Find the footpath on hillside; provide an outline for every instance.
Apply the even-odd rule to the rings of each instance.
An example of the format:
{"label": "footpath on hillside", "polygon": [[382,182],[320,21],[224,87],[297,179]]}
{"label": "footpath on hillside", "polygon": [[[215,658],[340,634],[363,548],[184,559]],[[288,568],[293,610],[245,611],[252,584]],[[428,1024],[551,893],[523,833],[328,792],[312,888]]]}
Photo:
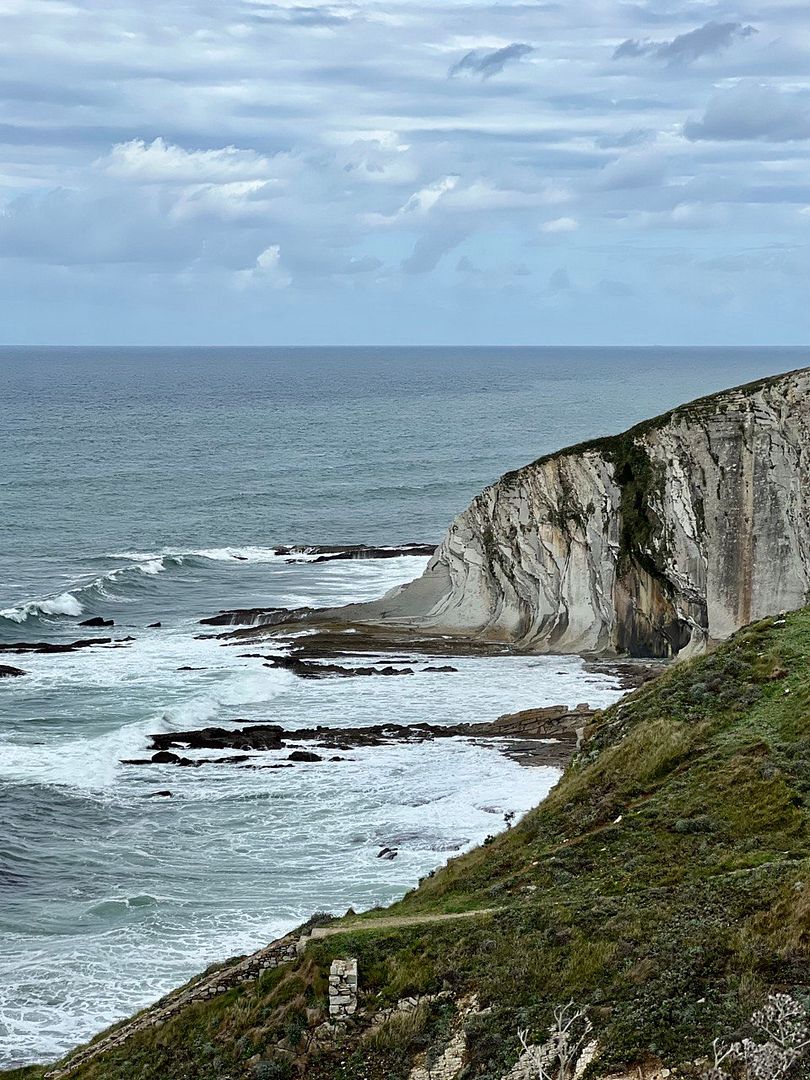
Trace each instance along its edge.
{"label": "footpath on hillside", "polygon": [[263,972],[293,961],[303,952],[309,942],[343,934],[392,929],[488,916],[504,911],[502,906],[454,913],[438,913],[408,916],[390,916],[342,921],[337,925],[313,927],[308,933],[287,935],[243,959],[216,969],[190,985],[175,992],[113,1029],[90,1044],[71,1053],[61,1065],[46,1074],[48,1080],[60,1080],[104,1053],[118,1047],[140,1032],[164,1023],[190,1005],[216,997],[237,986],[257,979]]}

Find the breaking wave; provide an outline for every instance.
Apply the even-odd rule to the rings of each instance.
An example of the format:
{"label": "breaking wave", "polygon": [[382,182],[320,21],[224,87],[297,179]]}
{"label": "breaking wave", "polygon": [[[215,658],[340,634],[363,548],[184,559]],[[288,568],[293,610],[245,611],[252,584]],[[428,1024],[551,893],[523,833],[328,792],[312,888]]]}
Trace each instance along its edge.
{"label": "breaking wave", "polygon": [[423,545],[405,544],[366,549],[361,545],[324,545],[269,547],[253,546],[204,548],[184,550],[165,549],[149,552],[126,551],[109,553],[99,557],[100,561],[127,560],[125,565],[116,567],[88,580],[76,583],[66,590],[43,598],[31,600],[0,610],[0,618],[20,625],[30,619],[78,618],[95,601],[125,603],[137,598],[136,594],[144,588],[144,576],[150,578],[167,570],[181,568],[204,569],[212,563],[240,565],[303,563],[347,558],[372,560],[394,556],[409,556],[421,551]]}
{"label": "breaking wave", "polygon": [[31,619],[51,619],[65,617],[76,618],[85,613],[87,603],[94,599],[124,601],[128,598],[124,594],[133,581],[145,575],[151,577],[167,569],[164,561],[160,557],[140,560],[136,564],[116,568],[83,583],[78,583],[67,590],[44,598],[27,601],[14,606],[0,610],[0,618],[19,624]]}
{"label": "breaking wave", "polygon": [[315,549],[249,546],[190,549],[181,551],[165,548],[158,552],[121,552],[108,554],[107,558],[128,559],[140,566],[153,563],[182,565],[187,564],[200,565],[207,561],[220,562],[271,563],[277,562],[302,561],[316,558],[317,554],[311,552]]}
{"label": "breaking wave", "polygon": [[0,610],[0,617],[18,623],[22,623],[32,616],[65,616],[76,617],[83,613],[83,606],[76,596],[70,592],[64,592],[49,598],[27,602],[14,607]]}

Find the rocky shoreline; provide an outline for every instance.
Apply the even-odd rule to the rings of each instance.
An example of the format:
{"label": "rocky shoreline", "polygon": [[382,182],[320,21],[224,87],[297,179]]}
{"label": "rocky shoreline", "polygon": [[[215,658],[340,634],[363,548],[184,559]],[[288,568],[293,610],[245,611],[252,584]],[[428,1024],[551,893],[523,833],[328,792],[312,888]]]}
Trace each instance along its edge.
{"label": "rocky shoreline", "polygon": [[[287,729],[278,724],[265,723],[229,728],[220,726],[153,734],[147,749],[151,756],[122,759],[122,765],[169,765],[195,768],[213,764],[276,770],[307,764],[344,761],[346,752],[383,746],[416,744],[439,739],[464,738],[492,746],[523,765],[564,768],[574,755],[597,711],[585,702],[573,708],[559,704],[502,715],[492,722],[449,724],[421,723]],[[423,674],[456,674],[459,668],[448,662],[460,657],[517,655],[521,652],[509,644],[433,634],[420,634],[406,628],[311,625],[303,635],[299,631],[300,609],[257,608],[228,610],[201,621],[201,625],[242,625],[212,636],[225,647],[239,647],[250,641],[269,646],[269,650],[240,653],[240,658],[262,660],[266,667],[283,670],[304,680],[371,677],[411,677]],[[667,662],[642,662],[624,658],[585,661],[585,671],[613,676],[624,691],[636,688],[660,674]],[[190,751],[231,751],[223,756],[191,757]],[[280,755],[271,764],[256,760],[269,751]]]}
{"label": "rocky shoreline", "polygon": [[[127,765],[171,764],[183,767],[199,767],[206,764],[232,764],[253,768],[284,768],[296,763],[314,763],[346,760],[335,753],[380,746],[417,744],[444,738],[465,738],[492,745],[524,765],[564,767],[572,756],[597,712],[582,703],[574,709],[559,705],[506,714],[491,722],[438,725],[424,723],[405,725],[392,723],[357,727],[318,727],[287,730],[277,724],[260,724],[237,728],[209,727],[185,731],[153,734],[150,738],[151,757],[122,760]],[[290,750],[286,758],[269,765],[256,764],[256,756],[265,752]],[[189,758],[185,753],[197,750],[227,750],[240,752],[221,757]]]}

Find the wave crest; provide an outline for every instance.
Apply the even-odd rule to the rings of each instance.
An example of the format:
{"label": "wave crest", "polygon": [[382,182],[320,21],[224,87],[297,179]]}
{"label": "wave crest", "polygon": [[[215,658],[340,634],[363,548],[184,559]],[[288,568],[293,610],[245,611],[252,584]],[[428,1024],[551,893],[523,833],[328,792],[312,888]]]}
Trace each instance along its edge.
{"label": "wave crest", "polygon": [[86,603],[101,599],[123,604],[135,598],[122,593],[122,586],[136,587],[141,575],[152,577],[171,568],[188,567],[203,569],[211,563],[264,564],[281,563],[326,562],[335,559],[373,559],[425,554],[425,545],[406,544],[375,547],[348,544],[332,545],[263,547],[254,545],[175,550],[167,548],[149,552],[128,551],[110,553],[100,556],[100,560],[126,560],[126,565],[115,567],[90,580],[72,585],[68,590],[42,598],[28,601],[0,610],[0,618],[19,624],[31,619],[75,618],[85,613]]}
{"label": "wave crest", "polygon": [[65,616],[76,617],[82,614],[84,609],[78,598],[72,592],[64,592],[52,597],[39,600],[30,601],[11,608],[0,610],[0,617],[16,623],[23,623],[30,617]]}
{"label": "wave crest", "polygon": [[146,559],[135,564],[116,568],[87,582],[75,585],[68,590],[44,598],[27,601],[0,611],[0,618],[19,624],[23,623],[30,619],[75,618],[85,613],[85,603],[95,597],[121,602],[127,599],[110,590],[110,586],[120,583],[134,574],[153,576],[166,569],[162,559],[157,557],[152,559]]}

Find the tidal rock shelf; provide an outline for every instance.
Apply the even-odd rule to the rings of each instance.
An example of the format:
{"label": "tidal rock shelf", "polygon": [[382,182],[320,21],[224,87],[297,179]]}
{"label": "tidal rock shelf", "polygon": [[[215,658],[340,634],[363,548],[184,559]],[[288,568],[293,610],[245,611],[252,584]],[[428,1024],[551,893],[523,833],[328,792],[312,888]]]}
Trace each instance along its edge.
{"label": "tidal rock shelf", "polygon": [[436,544],[408,543],[399,545],[375,546],[360,544],[328,545],[315,545],[303,547],[288,546],[276,549],[276,554],[289,557],[290,561],[295,561],[296,557],[306,556],[308,561],[319,563],[344,560],[379,559],[388,559],[409,556],[432,556],[436,549]]}
{"label": "tidal rock shelf", "polygon": [[26,653],[59,654],[68,653],[91,647],[117,647],[124,646],[132,642],[135,638],[130,637],[115,639],[108,637],[104,638],[90,638],[67,642],[21,642],[0,644],[0,653],[13,653],[17,654]]}
{"label": "tidal rock shelf", "polygon": [[[409,543],[397,545],[375,546],[362,544],[287,546],[275,548],[275,554],[282,557],[288,562],[324,563],[338,561],[373,560],[390,559],[405,557],[432,557],[436,551],[436,544]],[[233,625],[247,626],[263,624],[272,620],[277,613],[283,613],[286,609],[275,607],[257,607],[225,610],[200,621],[202,625],[222,626]]]}
{"label": "tidal rock shelf", "polygon": [[[304,659],[297,655],[266,655],[253,653],[241,654],[243,658],[258,658],[267,661],[264,666],[288,671],[301,679],[351,678],[365,676],[382,676],[387,677],[412,675],[416,673],[413,660],[399,659],[385,665],[343,664],[325,663],[318,660]],[[450,665],[427,665],[418,670],[424,673],[457,673],[458,669]],[[394,663],[401,665],[395,667]]]}
{"label": "tidal rock shelf", "polygon": [[[150,739],[151,757],[123,760],[126,765],[172,764],[187,767],[197,767],[208,764],[231,764],[254,767],[256,753],[291,751],[284,761],[277,761],[263,768],[284,768],[293,763],[317,763],[326,759],[316,751],[332,754],[330,761],[343,760],[334,753],[392,745],[415,744],[446,738],[464,738],[490,742],[522,764],[562,767],[569,761],[596,712],[585,703],[573,710],[561,705],[527,710],[502,716],[493,722],[438,725],[424,723],[411,725],[383,724],[360,727],[331,728],[326,726],[288,730],[279,725],[263,724],[230,729],[219,727],[153,734]],[[241,754],[220,757],[188,758],[185,753],[199,750],[232,750]],[[301,746],[313,746],[315,750],[302,750]]]}

